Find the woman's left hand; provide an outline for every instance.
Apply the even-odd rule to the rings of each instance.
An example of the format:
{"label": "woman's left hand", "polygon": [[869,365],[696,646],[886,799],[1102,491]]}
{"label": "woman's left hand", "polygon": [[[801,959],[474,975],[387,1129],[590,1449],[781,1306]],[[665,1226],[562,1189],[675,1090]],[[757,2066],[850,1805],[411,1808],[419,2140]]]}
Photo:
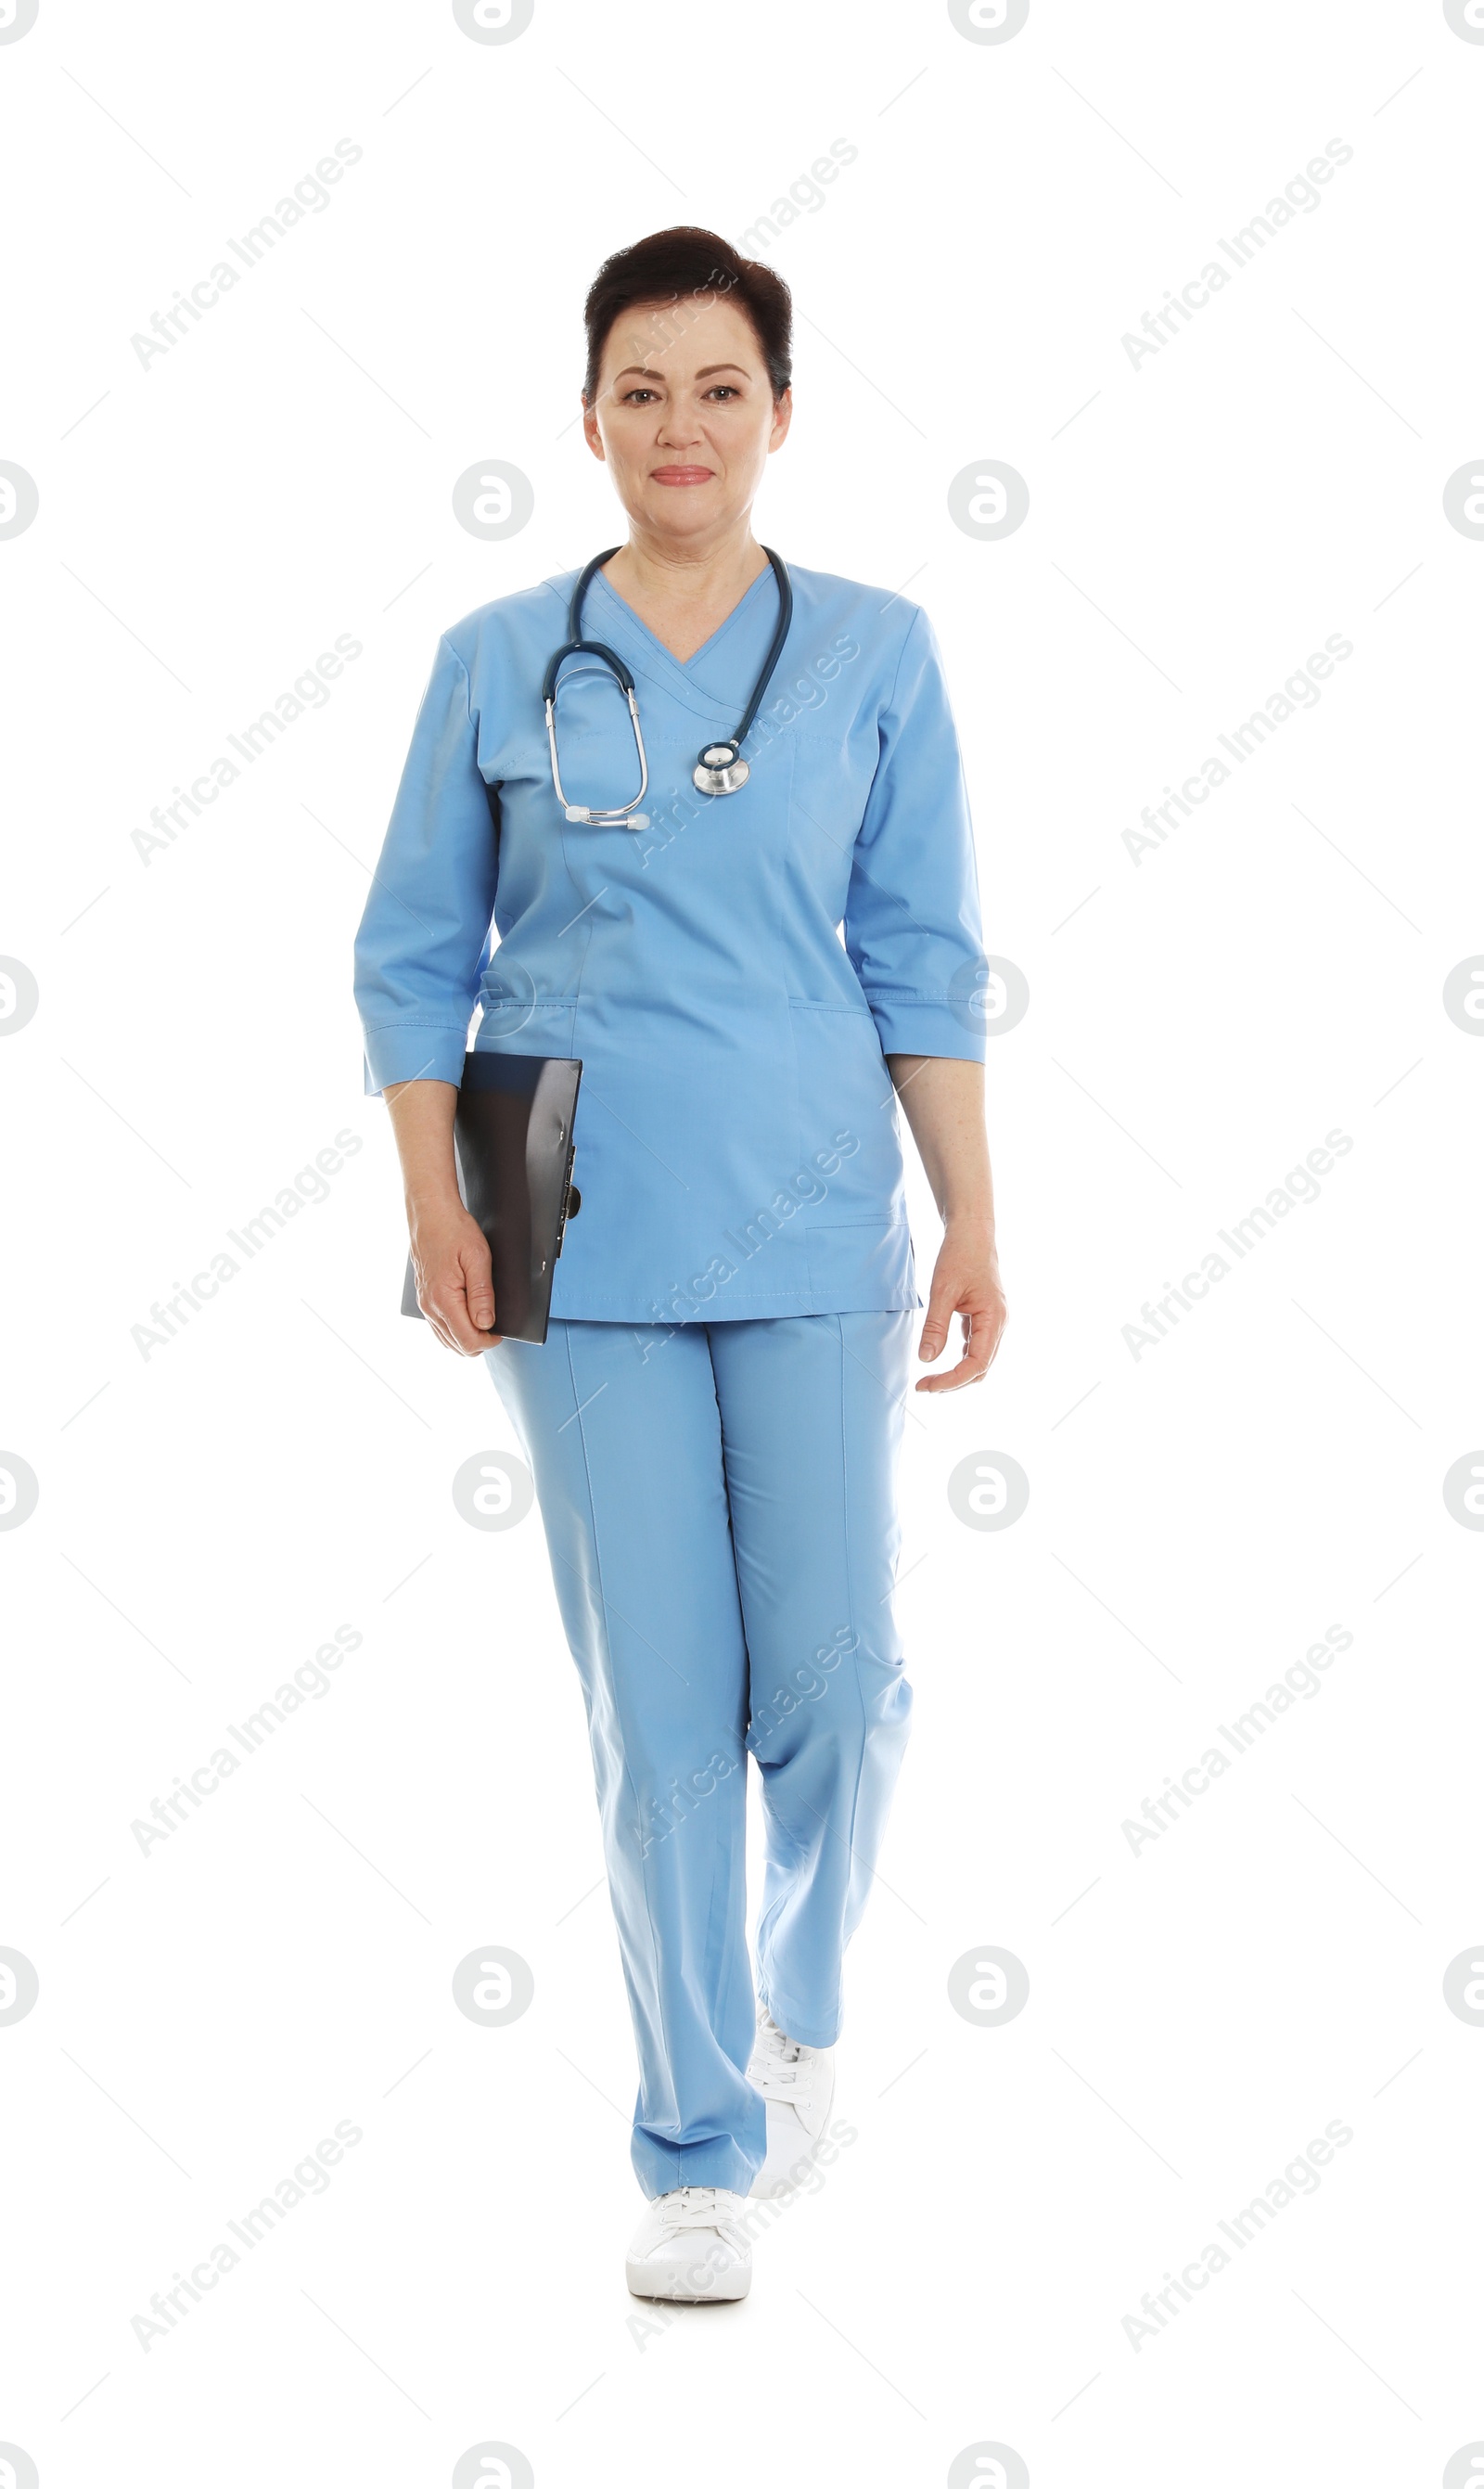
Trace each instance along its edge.
{"label": "woman's left hand", "polygon": [[998,1348],[1007,1316],[996,1253],[994,1203],[985,1121],[985,1075],[981,1062],[954,1057],[927,1057],[894,1052],[886,1055],[888,1069],[945,1223],[919,1350],[920,1359],[930,1363],[945,1352],[956,1312],[963,1324],[964,1353],[958,1364],[947,1372],[918,1380],[917,1391],[941,1392],[982,1381]]}
{"label": "woman's left hand", "polygon": [[1007,1305],[1001,1282],[992,1230],[981,1225],[963,1227],[949,1223],[936,1260],[919,1350],[919,1359],[930,1362],[942,1355],[950,1337],[953,1317],[956,1313],[962,1321],[964,1348],[959,1362],[946,1373],[920,1378],[915,1387],[918,1392],[942,1392],[982,1381],[996,1354],[1007,1319]]}

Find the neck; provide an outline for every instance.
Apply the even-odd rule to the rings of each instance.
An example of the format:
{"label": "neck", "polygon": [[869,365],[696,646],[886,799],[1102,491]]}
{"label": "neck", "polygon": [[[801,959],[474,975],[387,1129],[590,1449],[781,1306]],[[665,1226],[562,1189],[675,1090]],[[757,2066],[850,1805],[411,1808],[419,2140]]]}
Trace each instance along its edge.
{"label": "neck", "polygon": [[714,534],[678,543],[631,521],[630,539],[606,566],[605,574],[621,593],[679,607],[707,605],[721,597],[732,603],[767,566],[767,558],[745,516]]}

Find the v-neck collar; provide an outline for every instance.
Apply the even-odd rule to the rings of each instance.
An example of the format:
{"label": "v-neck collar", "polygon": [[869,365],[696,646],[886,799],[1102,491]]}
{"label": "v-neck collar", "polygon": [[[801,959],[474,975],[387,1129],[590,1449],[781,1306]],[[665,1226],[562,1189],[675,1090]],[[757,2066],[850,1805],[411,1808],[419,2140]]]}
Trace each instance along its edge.
{"label": "v-neck collar", "polygon": [[697,670],[712,655],[742,615],[750,610],[765,582],[776,578],[768,561],[714,632],[683,664],[665,646],[632,606],[612,587],[601,570],[595,573],[586,593],[601,590],[609,612],[616,616],[630,637],[639,670],[667,685],[691,707],[709,715],[717,701]]}

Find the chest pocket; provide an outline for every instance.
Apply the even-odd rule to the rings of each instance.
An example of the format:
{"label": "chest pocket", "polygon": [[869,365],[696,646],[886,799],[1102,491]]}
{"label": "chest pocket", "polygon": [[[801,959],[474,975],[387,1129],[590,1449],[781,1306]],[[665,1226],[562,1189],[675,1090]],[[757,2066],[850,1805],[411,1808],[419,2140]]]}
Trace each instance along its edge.
{"label": "chest pocket", "polygon": [[[568,802],[596,810],[611,810],[635,799],[640,785],[641,763],[626,698],[615,675],[598,660],[575,655],[564,664],[554,701],[555,736],[562,787]],[[642,689],[635,693],[642,713]]]}

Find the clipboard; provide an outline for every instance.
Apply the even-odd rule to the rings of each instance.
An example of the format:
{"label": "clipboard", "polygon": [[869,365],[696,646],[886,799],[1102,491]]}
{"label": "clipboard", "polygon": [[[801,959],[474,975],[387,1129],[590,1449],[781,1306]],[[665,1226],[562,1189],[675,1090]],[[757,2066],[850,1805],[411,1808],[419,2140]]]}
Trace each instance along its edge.
{"label": "clipboard", "polygon": [[[566,1222],[581,1209],[581,1195],[572,1183],[576,1107],[583,1065],[578,1059],[474,1050],[466,1053],[455,1112],[454,1134],[456,1168],[461,1198],[490,1243],[498,1335],[543,1345],[547,1337],[556,1260],[560,1256]],[[403,1314],[420,1319],[413,1262],[409,1254],[400,1307]]]}

